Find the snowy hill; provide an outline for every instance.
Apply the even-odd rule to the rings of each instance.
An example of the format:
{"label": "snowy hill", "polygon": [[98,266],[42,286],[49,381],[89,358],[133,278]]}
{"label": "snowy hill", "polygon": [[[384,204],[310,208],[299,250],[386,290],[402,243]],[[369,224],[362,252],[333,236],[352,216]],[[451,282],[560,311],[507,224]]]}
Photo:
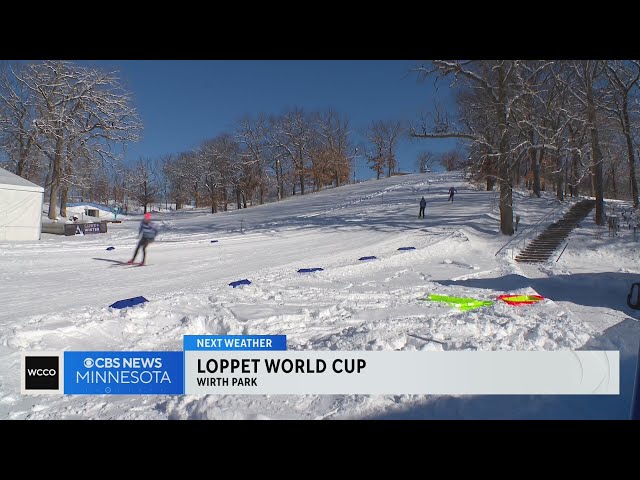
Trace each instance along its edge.
{"label": "snowy hill", "polygon": [[[625,306],[628,285],[640,279],[639,253],[630,231],[623,230],[619,238],[611,238],[589,218],[570,237],[569,245],[558,262],[555,257],[539,267],[514,263],[509,247],[494,255],[510,239],[499,234],[497,193],[474,190],[456,173],[429,173],[365,182],[241,210],[210,214],[205,209],[153,214],[161,233],[149,250],[148,267],[121,266],[133,254],[140,215],[134,215],[121,224],[110,224],[108,233],[81,237],[44,236],[41,242],[0,245],[0,418],[456,418],[627,418],[640,330],[636,312]],[[183,334],[214,334],[287,334],[289,349],[374,350],[494,350],[615,349],[621,351],[621,396],[608,397],[491,396],[487,397],[327,395],[287,396],[96,396],[34,397],[19,395],[20,352],[35,350],[181,350]],[[463,312],[423,299],[430,293],[494,300],[506,292],[537,292],[547,299],[534,307],[517,308],[498,302],[489,307]],[[558,202],[551,196],[537,197],[515,192],[515,211],[521,215],[520,229],[550,222],[570,207],[570,201],[549,215]],[[117,300],[140,295],[150,300],[144,307],[113,312],[107,306]],[[418,219],[418,201],[423,194],[427,200],[426,219]],[[229,288],[228,282],[248,278],[253,284],[240,289]],[[324,271],[301,276],[296,270],[306,267],[322,267]],[[447,201],[447,190],[453,185],[458,191],[453,203]],[[358,258],[373,255],[378,259],[364,263]],[[398,251],[399,247],[416,247],[410,251]]]}

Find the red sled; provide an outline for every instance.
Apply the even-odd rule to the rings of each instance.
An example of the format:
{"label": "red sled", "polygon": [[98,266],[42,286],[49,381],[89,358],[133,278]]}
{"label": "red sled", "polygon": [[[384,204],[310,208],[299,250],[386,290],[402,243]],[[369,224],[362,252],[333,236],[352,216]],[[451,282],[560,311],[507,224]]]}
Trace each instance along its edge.
{"label": "red sled", "polygon": [[507,294],[503,294],[498,297],[498,299],[503,301],[508,304],[516,306],[529,305],[542,301],[544,297],[537,295],[523,295]]}

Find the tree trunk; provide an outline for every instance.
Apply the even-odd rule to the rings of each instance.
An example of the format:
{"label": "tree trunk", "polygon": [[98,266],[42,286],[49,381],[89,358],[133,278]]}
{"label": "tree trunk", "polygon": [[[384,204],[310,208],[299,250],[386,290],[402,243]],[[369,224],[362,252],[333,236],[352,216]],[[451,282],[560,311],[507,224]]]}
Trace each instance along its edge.
{"label": "tree trunk", "polygon": [[63,140],[62,135],[58,132],[56,143],[54,159],[52,167],[51,187],[49,207],[48,214],[48,218],[54,220],[56,219],[57,199],[60,186],[60,180],[62,164],[63,146]]}
{"label": "tree trunk", "polygon": [[626,94],[623,99],[623,132],[626,138],[628,158],[631,192],[634,208],[637,209],[640,205],[638,195],[638,188],[635,169],[635,158],[632,137],[630,131],[630,126],[627,102],[629,101]]}
{"label": "tree trunk", "polygon": [[500,196],[501,232],[505,235],[513,235],[514,231],[513,222],[512,191],[512,182],[507,154],[508,144],[506,103],[506,93],[504,73],[504,66],[498,67],[498,101],[496,106],[497,111],[499,135],[500,135],[498,167],[499,171]]}
{"label": "tree trunk", "polygon": [[486,190],[488,191],[492,191],[494,190],[495,182],[495,177],[494,177],[490,175],[486,177]]}
{"label": "tree trunk", "polygon": [[556,177],[556,187],[557,197],[560,201],[564,201],[564,186],[563,182],[564,178],[563,173],[564,175],[563,168],[562,163],[563,163],[560,155],[556,155],[556,168],[557,172]]}
{"label": "tree trunk", "polygon": [[572,197],[577,197],[579,194],[579,179],[578,175],[579,165],[579,154],[577,150],[574,150],[572,154]]}
{"label": "tree trunk", "polygon": [[235,191],[235,192],[237,208],[239,211],[242,207],[241,200],[241,195],[240,191],[236,186]]}
{"label": "tree trunk", "polygon": [[299,175],[300,187],[301,195],[305,195],[305,182],[304,161],[303,150],[300,148],[298,152],[299,164]]}
{"label": "tree trunk", "polygon": [[532,148],[530,151],[531,167],[533,174],[533,191],[535,195],[539,198],[541,197],[541,190],[540,171],[541,153],[536,152],[536,150]]}
{"label": "tree trunk", "polygon": [[247,200],[245,192],[242,192],[242,198],[243,208],[247,209]]}
{"label": "tree trunk", "polygon": [[66,219],[67,215],[67,206],[69,186],[69,181],[71,177],[72,169],[70,150],[68,146],[66,161],[64,167],[64,181],[61,186],[60,216]]}
{"label": "tree trunk", "polygon": [[596,225],[604,225],[604,219],[605,215],[604,208],[604,199],[602,165],[602,152],[600,149],[600,142],[598,136],[598,128],[596,125],[596,109],[595,102],[593,98],[593,84],[592,79],[587,79],[586,85],[587,97],[587,123],[589,127],[589,133],[591,137],[591,168],[593,195],[596,199]]}
{"label": "tree trunk", "polygon": [[597,225],[604,225],[604,203],[603,180],[603,157],[600,148],[598,132],[596,125],[596,119],[595,106],[593,100],[592,90],[589,86],[587,98],[588,100],[587,112],[591,139],[592,153],[592,161],[591,170],[593,177],[593,183],[594,195],[596,199],[596,214],[595,221]]}
{"label": "tree trunk", "polygon": [[259,189],[259,203],[261,206],[264,202],[264,187],[261,183]]}
{"label": "tree trunk", "polygon": [[65,183],[62,187],[61,190],[60,212],[60,217],[66,218],[67,214],[67,210],[68,192],[68,188],[69,190],[68,184]]}
{"label": "tree trunk", "polygon": [[223,211],[228,211],[228,194],[226,186],[225,188],[224,186],[222,190],[223,192],[223,202],[224,206],[223,207]]}
{"label": "tree trunk", "polygon": [[[506,235],[513,235],[514,231],[513,222],[512,193],[512,188],[510,180],[508,176],[509,170],[506,161],[501,158],[500,161],[500,197],[501,227],[501,232]],[[501,154],[502,157],[505,154]]]}
{"label": "tree trunk", "polygon": [[277,186],[278,184],[277,191],[277,196],[278,200],[282,200],[284,195],[284,186],[283,175],[282,166],[280,161],[278,161],[276,166]]}
{"label": "tree trunk", "polygon": [[617,199],[618,197],[617,189],[616,178],[615,168],[613,164],[611,164],[610,172],[611,176],[612,186],[612,193],[613,199]]}

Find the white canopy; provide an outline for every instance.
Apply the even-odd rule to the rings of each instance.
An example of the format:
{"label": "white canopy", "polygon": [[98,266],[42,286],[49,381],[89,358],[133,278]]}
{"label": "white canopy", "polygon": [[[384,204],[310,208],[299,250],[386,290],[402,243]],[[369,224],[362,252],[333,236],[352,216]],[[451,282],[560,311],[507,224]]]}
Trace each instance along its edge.
{"label": "white canopy", "polygon": [[39,240],[41,232],[42,208],[44,190],[43,188],[8,171],[0,168],[0,241],[7,240]]}

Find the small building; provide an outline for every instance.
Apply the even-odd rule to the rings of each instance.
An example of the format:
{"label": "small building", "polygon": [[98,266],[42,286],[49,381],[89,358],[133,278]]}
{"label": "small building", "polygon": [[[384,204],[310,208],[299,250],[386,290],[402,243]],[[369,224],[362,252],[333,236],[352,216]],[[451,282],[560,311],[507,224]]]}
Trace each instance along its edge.
{"label": "small building", "polygon": [[20,241],[39,240],[41,236],[41,229],[44,189],[37,185],[0,167],[0,240]]}

